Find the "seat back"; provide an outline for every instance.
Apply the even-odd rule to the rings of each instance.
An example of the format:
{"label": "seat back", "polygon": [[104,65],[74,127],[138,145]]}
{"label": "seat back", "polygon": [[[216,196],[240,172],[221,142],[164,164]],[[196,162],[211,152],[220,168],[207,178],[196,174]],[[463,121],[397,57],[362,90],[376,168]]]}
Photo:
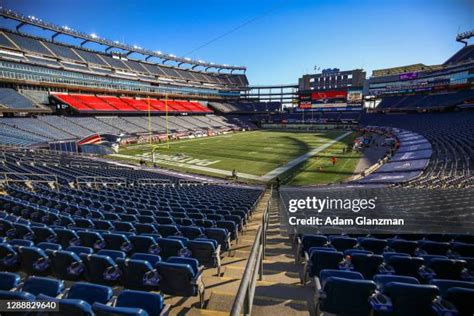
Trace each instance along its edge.
{"label": "seat back", "polygon": [[394,314],[399,315],[433,315],[432,305],[433,301],[439,293],[439,289],[435,286],[431,285],[419,285],[394,282],[390,282],[385,287],[385,294],[391,298],[393,310]]}
{"label": "seat back", "polygon": [[48,275],[50,271],[50,267],[49,258],[45,252],[41,249],[36,247],[20,247],[18,250],[21,266],[22,271],[30,275]]}
{"label": "seat back", "polygon": [[70,251],[56,251],[50,255],[53,275],[60,279],[76,281],[81,279],[84,271],[84,267],[82,261],[79,256],[75,253]]}
{"label": "seat back", "polygon": [[91,255],[83,256],[82,258],[85,265],[85,272],[86,278],[89,282],[108,285],[113,285],[117,283],[119,276],[115,273],[118,271],[118,267],[111,257],[93,254]]}
{"label": "seat back", "polygon": [[337,250],[342,252],[348,249],[350,249],[354,247],[357,243],[357,239],[343,236],[339,237],[340,236],[336,237],[330,238],[330,242],[332,246],[333,247]]}
{"label": "seat back", "polygon": [[157,286],[147,285],[144,283],[144,279],[145,275],[153,270],[152,266],[149,262],[144,260],[128,259],[118,259],[117,262],[118,266],[122,272],[121,278],[121,282],[124,288],[131,289],[149,291],[157,290]]}
{"label": "seat back", "polygon": [[183,296],[193,296],[197,295],[197,290],[196,286],[192,284],[192,280],[194,276],[193,270],[191,266],[187,264],[182,264],[165,262],[161,262],[156,265],[156,268],[161,278],[159,287],[162,292],[166,294],[172,295]]}
{"label": "seat back", "polygon": [[376,254],[382,254],[384,250],[387,245],[387,241],[385,239],[369,238],[359,238],[358,242],[360,247],[361,247],[365,250],[371,251]]}
{"label": "seat back", "polygon": [[445,299],[453,304],[457,309],[460,316],[468,315],[472,315],[474,311],[474,289],[472,288],[453,287],[448,290],[446,296],[445,294]]}
{"label": "seat back", "polygon": [[191,252],[191,256],[199,261],[200,264],[202,265],[214,267],[216,263],[215,253],[216,249],[215,245],[210,241],[198,240],[192,240],[187,243],[187,247]]}
{"label": "seat back", "polygon": [[64,289],[64,282],[60,280],[53,279],[45,277],[29,277],[24,283],[21,290],[30,293],[36,296],[42,294],[49,296],[54,297],[58,296]]}
{"label": "seat back", "polygon": [[118,295],[115,306],[122,307],[131,307],[140,308],[144,310],[151,316],[159,316],[164,307],[163,297],[160,294],[132,290],[124,290]]}
{"label": "seat back", "polygon": [[363,280],[364,278],[362,274],[358,272],[344,270],[326,269],[322,269],[319,275],[319,277],[322,289],[323,288],[326,281],[329,277],[335,277],[347,279],[359,280]]}
{"label": "seat back", "polygon": [[462,260],[454,260],[446,258],[435,258],[430,260],[428,265],[436,274],[436,279],[451,279],[456,280],[461,279],[461,273],[467,265],[466,261]]}
{"label": "seat back", "polygon": [[92,309],[95,315],[98,316],[148,316],[148,312],[147,314],[144,310],[138,308],[116,307],[110,306],[105,304],[97,303],[97,302],[92,305]]}
{"label": "seat back", "polygon": [[447,291],[451,288],[457,287],[462,288],[474,289],[474,284],[473,282],[465,281],[454,280],[440,279],[434,279],[430,281],[430,284],[434,285],[438,287],[440,291],[440,296],[445,297],[447,293]]}
{"label": "seat back", "polygon": [[5,272],[0,272],[0,290],[5,291],[9,291],[14,288],[15,288],[20,284],[21,280],[20,275],[16,274],[17,273]]}
{"label": "seat back", "polygon": [[406,276],[390,275],[384,274],[374,275],[373,279],[376,284],[379,291],[383,293],[384,293],[386,285],[392,282],[404,283],[411,284],[419,284],[419,282],[417,278]]}
{"label": "seat back", "polygon": [[372,279],[374,275],[378,273],[378,268],[383,262],[383,256],[379,255],[358,254],[354,254],[351,258],[351,263],[356,271],[360,272],[364,277],[366,279]]}
{"label": "seat back", "polygon": [[424,262],[422,258],[415,257],[393,256],[388,260],[388,264],[393,267],[397,275],[401,275],[410,276],[418,278],[419,277],[418,272],[419,268],[423,265]]}
{"label": "seat back", "polygon": [[336,314],[351,315],[368,315],[371,310],[369,303],[369,297],[374,293],[376,286],[373,281],[347,279],[335,277],[329,277],[326,281],[323,289],[325,296],[320,301],[320,307],[322,311]]}
{"label": "seat back", "polygon": [[326,236],[318,235],[303,235],[302,238],[302,246],[301,251],[302,251],[301,255],[302,255],[310,249],[308,248],[315,247],[322,247],[326,245],[328,241]]}
{"label": "seat back", "polygon": [[69,290],[67,294],[67,299],[79,299],[84,301],[92,305],[95,301],[100,303],[105,304],[112,298],[113,292],[111,288],[106,286],[95,284],[80,282],[76,282],[78,283],[73,284]]}
{"label": "seat back", "polygon": [[342,261],[344,257],[342,252],[315,250],[317,251],[313,251],[310,260],[309,270],[309,274],[311,277],[318,276],[321,270],[326,269],[338,269],[339,265]]}

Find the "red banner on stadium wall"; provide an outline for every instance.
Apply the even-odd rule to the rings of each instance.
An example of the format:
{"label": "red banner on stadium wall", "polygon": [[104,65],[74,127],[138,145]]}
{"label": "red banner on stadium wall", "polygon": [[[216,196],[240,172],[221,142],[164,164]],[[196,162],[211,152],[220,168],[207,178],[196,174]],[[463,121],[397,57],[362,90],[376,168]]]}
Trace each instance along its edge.
{"label": "red banner on stadium wall", "polygon": [[311,98],[312,100],[331,99],[339,99],[337,98],[346,99],[347,97],[347,91],[326,91],[324,92],[314,92],[311,94]]}

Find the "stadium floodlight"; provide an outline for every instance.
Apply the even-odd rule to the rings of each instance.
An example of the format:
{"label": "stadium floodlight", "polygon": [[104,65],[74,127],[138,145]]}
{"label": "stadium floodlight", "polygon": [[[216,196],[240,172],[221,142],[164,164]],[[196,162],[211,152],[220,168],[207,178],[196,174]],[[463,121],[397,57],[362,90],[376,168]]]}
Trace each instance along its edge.
{"label": "stadium floodlight", "polygon": [[98,38],[98,37],[95,33],[91,33],[90,36],[94,39]]}
{"label": "stadium floodlight", "polygon": [[71,29],[67,26],[63,26],[63,29],[67,31]]}

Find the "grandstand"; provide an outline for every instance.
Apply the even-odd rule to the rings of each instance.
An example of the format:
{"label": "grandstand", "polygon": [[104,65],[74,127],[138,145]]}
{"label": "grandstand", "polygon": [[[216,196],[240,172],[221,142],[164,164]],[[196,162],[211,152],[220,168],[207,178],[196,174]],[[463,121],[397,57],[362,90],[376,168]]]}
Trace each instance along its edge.
{"label": "grandstand", "polygon": [[[0,28],[0,300],[55,302],[60,315],[321,315],[474,315],[474,86],[474,45],[466,45],[441,65],[419,64],[374,70],[369,80],[362,69],[344,71],[334,68],[301,77],[298,85],[283,85],[292,91],[259,95],[259,89],[280,89],[276,86],[250,87],[243,66],[232,66],[179,57],[93,36],[0,8],[0,16],[18,22],[17,28]],[[336,201],[335,206],[318,209],[304,202],[310,200]],[[54,32],[50,37],[24,32],[26,26]],[[58,41],[58,35],[81,39],[80,46]],[[155,158],[161,154],[174,168],[164,168]],[[296,186],[289,178],[302,177],[309,186]],[[362,209],[363,201],[373,201],[375,207]],[[105,50],[85,48],[90,41]],[[194,163],[195,172],[186,167],[189,160]],[[222,163],[227,169],[211,168]]]}

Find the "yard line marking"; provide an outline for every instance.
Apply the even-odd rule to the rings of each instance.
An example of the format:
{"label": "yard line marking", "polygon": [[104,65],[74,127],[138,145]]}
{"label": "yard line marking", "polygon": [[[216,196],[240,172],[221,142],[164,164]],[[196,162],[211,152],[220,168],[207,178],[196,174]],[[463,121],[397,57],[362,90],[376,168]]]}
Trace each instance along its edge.
{"label": "yard line marking", "polygon": [[277,168],[269,172],[261,177],[263,181],[268,181],[289,170],[313,156],[322,151],[344,138],[351,134],[353,132],[347,132],[334,139],[312,150],[307,153],[300,156],[292,160],[285,165]]}

